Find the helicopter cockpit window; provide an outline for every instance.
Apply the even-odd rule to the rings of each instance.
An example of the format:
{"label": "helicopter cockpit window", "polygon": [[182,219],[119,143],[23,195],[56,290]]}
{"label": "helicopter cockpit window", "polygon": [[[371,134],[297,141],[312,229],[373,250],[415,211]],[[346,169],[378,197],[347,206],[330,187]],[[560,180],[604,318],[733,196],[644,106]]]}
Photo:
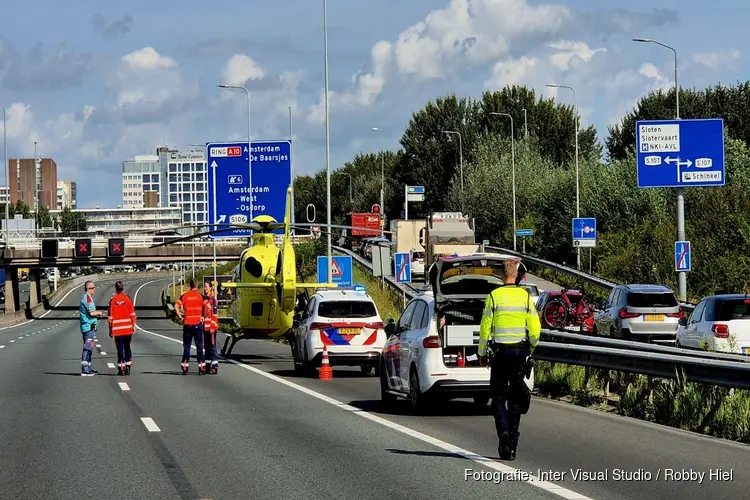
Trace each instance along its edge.
{"label": "helicopter cockpit window", "polygon": [[246,271],[250,273],[254,278],[260,278],[263,272],[263,267],[261,263],[254,257],[248,257],[245,262],[244,266]]}

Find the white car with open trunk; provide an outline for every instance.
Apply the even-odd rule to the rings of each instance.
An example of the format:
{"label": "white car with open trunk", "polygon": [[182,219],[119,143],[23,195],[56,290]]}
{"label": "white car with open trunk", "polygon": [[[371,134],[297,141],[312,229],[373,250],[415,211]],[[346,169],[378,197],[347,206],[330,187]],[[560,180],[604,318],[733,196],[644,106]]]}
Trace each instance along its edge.
{"label": "white car with open trunk", "polygon": [[397,322],[389,318],[385,327],[388,338],[382,351],[380,371],[381,399],[388,404],[400,397],[407,398],[413,410],[421,410],[440,400],[471,398],[479,405],[486,405],[490,397],[490,371],[488,367],[481,367],[478,358],[479,331],[486,298],[490,292],[503,284],[502,271],[504,260],[519,261],[519,284],[525,274],[525,267],[516,256],[483,253],[463,256],[446,256],[438,258],[429,269],[429,286],[409,302]]}

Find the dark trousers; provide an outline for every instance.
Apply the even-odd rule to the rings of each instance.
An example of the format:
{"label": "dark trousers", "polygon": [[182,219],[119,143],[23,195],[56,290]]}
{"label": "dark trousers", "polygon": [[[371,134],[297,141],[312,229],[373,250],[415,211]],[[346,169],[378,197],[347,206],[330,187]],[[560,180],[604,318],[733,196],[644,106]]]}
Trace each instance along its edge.
{"label": "dark trousers", "polygon": [[183,325],[183,355],[182,359],[183,363],[189,363],[191,352],[191,343],[195,342],[197,353],[197,358],[199,365],[202,365],[204,361],[203,336],[203,327],[200,325]]}
{"label": "dark trousers", "polygon": [[122,335],[114,336],[114,339],[117,350],[118,365],[121,367],[126,363],[129,367],[132,363],[132,355],[131,348],[132,334],[130,335]]}
{"label": "dark trousers", "polygon": [[204,345],[206,358],[209,359],[210,358],[213,364],[218,365],[218,355],[216,343],[217,331],[205,332],[204,330]]}
{"label": "dark trousers", "polygon": [[492,406],[498,438],[505,432],[509,433],[509,450],[516,450],[520,434],[519,431],[520,421],[524,405],[525,396],[523,388],[523,370],[528,352],[525,344],[496,345],[495,352],[491,365],[490,386],[492,401]]}

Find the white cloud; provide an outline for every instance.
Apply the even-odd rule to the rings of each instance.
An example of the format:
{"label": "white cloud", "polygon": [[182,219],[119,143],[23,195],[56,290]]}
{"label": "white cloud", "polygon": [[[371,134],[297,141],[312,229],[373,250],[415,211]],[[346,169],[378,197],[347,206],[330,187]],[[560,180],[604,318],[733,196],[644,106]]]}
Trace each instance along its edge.
{"label": "white cloud", "polygon": [[713,70],[728,69],[734,70],[738,68],[741,60],[741,55],[739,50],[734,49],[730,50],[695,54],[692,59],[696,63],[707,67]]}
{"label": "white cloud", "polygon": [[266,77],[266,72],[253,59],[246,55],[242,54],[236,54],[229,59],[223,72],[223,83],[227,85],[242,85],[251,80],[256,80]]}
{"label": "white cloud", "polygon": [[152,47],[146,47],[130,53],[122,57],[122,60],[129,65],[132,69],[139,70],[148,70],[170,68],[175,68],[177,65],[173,59],[161,55]]}

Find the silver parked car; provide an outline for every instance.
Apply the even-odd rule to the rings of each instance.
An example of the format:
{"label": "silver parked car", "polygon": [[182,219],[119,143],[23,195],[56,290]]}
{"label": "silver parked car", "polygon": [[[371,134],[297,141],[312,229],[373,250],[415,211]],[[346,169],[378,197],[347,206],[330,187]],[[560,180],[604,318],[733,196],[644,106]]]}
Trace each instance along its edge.
{"label": "silver parked car", "polygon": [[631,285],[619,285],[612,290],[603,309],[594,315],[594,335],[617,337],[627,340],[641,340],[649,342],[675,343],[680,318],[684,317],[684,313],[681,309],[674,293],[671,289],[662,285],[635,284]]}

